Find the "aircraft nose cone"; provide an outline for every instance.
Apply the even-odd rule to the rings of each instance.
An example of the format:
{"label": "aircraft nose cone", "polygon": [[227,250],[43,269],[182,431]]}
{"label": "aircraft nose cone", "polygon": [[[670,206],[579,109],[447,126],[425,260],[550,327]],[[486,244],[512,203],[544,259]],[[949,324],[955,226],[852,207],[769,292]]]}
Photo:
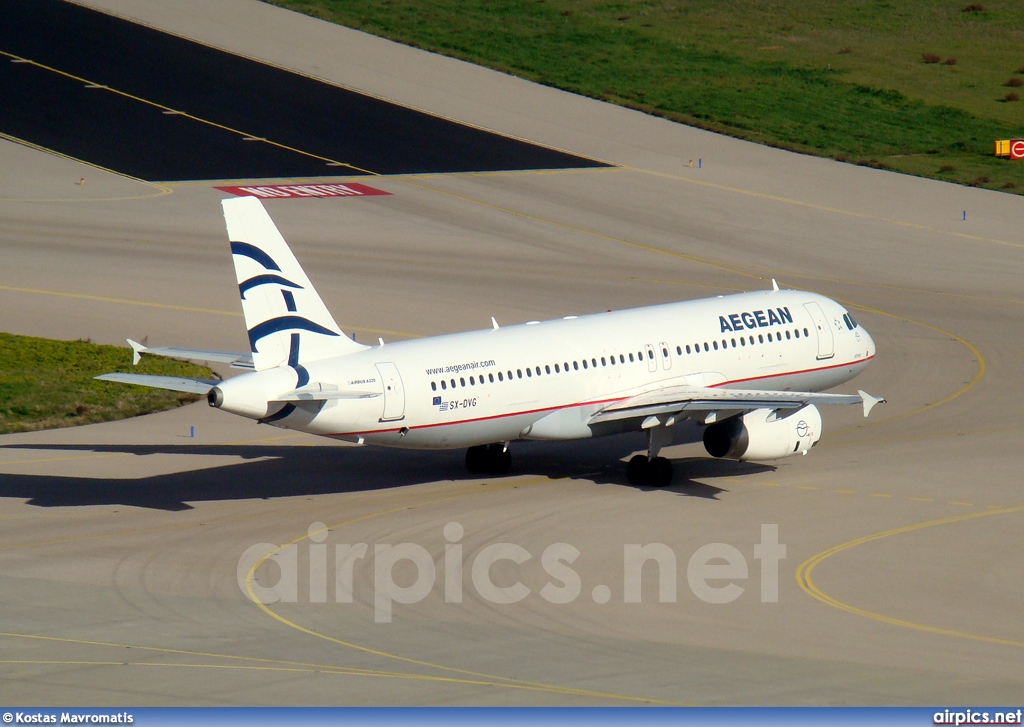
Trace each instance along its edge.
{"label": "aircraft nose cone", "polygon": [[861,328],[861,343],[868,357],[874,356],[876,350],[875,343],[872,337],[865,329]]}

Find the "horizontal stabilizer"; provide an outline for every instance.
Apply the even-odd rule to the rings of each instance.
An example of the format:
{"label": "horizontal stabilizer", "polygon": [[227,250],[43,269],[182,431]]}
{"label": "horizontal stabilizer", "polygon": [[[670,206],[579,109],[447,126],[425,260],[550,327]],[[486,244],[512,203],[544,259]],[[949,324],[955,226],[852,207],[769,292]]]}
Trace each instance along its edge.
{"label": "horizontal stabilizer", "polygon": [[381,396],[380,392],[372,392],[353,390],[340,390],[336,385],[313,383],[277,397],[271,400],[277,402],[329,401],[334,400],[348,400],[372,398]]}
{"label": "horizontal stabilizer", "polygon": [[133,350],[133,365],[137,365],[143,354],[193,361],[207,362],[228,363],[232,368],[252,370],[254,367],[252,353],[217,351],[171,347],[149,347],[127,338],[127,341]]}
{"label": "horizontal stabilizer", "polygon": [[110,373],[94,377],[95,379],[189,393],[204,395],[221,382],[216,380],[211,380],[166,376],[119,373]]}

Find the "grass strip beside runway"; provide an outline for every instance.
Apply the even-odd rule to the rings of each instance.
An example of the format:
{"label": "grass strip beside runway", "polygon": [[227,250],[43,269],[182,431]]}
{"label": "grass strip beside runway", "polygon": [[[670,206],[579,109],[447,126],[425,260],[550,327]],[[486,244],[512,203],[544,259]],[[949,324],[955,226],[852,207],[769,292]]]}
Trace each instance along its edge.
{"label": "grass strip beside runway", "polygon": [[[994,140],[1020,137],[1024,99],[1024,59],[1017,34],[1024,23],[1024,4],[985,2],[982,10],[969,10],[966,0],[910,0],[900,3],[865,3],[726,0],[714,3],[641,1],[607,3],[594,0],[548,0],[504,2],[481,0],[269,0],[276,4],[428,50],[452,56],[552,86],[763,144],[943,180],[1024,194],[1024,163],[993,157]],[[699,157],[701,149],[682,152]]]}
{"label": "grass strip beside runway", "polygon": [[201,366],[147,356],[135,368],[131,364],[132,354],[129,348],[93,344],[87,341],[60,341],[0,333],[0,434],[56,428],[121,419],[168,409],[198,400],[194,395],[93,380],[95,375],[117,371],[201,378],[211,378],[211,372]]}

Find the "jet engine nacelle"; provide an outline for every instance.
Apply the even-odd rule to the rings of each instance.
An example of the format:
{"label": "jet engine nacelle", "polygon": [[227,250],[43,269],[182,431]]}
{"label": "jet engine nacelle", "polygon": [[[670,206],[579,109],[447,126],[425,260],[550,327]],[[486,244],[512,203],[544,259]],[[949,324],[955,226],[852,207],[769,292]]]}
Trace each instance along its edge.
{"label": "jet engine nacelle", "polygon": [[783,418],[777,418],[772,409],[760,409],[710,425],[705,430],[703,439],[706,451],[714,457],[735,459],[744,461],[777,459],[807,452],[821,438],[822,420],[816,406],[808,405]]}

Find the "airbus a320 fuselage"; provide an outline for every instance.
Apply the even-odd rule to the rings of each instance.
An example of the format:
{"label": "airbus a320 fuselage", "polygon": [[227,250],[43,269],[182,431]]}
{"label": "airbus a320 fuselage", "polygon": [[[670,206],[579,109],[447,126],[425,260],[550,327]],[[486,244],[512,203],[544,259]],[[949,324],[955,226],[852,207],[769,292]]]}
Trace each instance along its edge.
{"label": "airbus a320 fuselage", "polygon": [[222,201],[251,349],[248,353],[145,347],[130,340],[138,358],[143,353],[226,363],[250,371],[223,381],[108,373],[103,379],[205,394],[211,406],[267,424],[362,444],[421,449],[467,448],[467,466],[474,472],[504,473],[511,465],[509,443],[518,440],[573,440],[634,431],[646,432],[649,451],[632,459],[627,470],[631,483],[662,486],[671,482],[672,464],[658,453],[668,444],[702,440],[712,456],[762,461],[806,453],[820,439],[822,424],[817,404],[863,404],[865,417],[879,399],[860,391],[856,395],[821,393],[855,378],[876,355],[873,339],[840,304],[821,295],[797,291],[770,290],[501,327],[495,322],[484,330],[369,346],[357,343],[342,333],[263,207],[255,197]]}

